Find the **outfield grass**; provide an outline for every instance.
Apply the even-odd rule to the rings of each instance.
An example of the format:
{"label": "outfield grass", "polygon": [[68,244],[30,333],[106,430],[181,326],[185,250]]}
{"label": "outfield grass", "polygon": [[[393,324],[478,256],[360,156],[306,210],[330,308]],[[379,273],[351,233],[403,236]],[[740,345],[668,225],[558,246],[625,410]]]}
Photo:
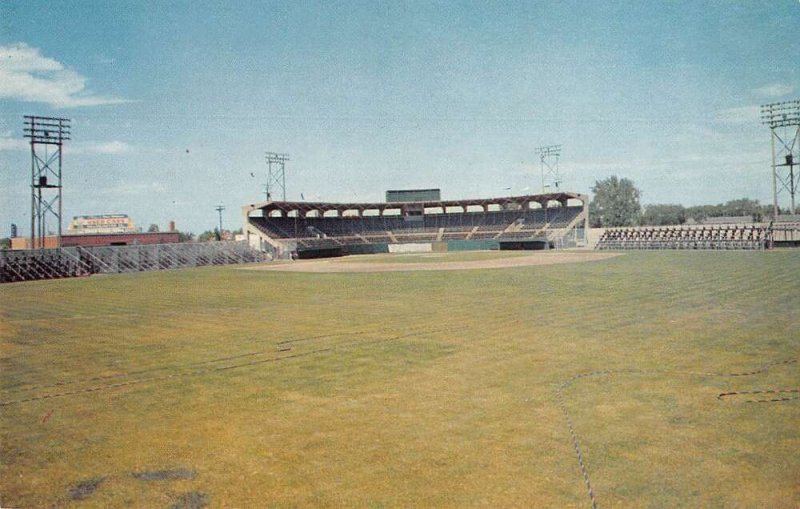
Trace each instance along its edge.
{"label": "outfield grass", "polygon": [[[779,364],[751,376],[722,376],[754,370],[770,362],[800,360],[799,250],[763,252],[642,252],[590,263],[488,270],[354,274],[312,274],[215,268],[0,285],[0,506],[5,507],[189,507],[207,502],[211,507],[587,507],[591,506],[563,410],[572,422],[599,507],[800,507],[800,400],[771,403],[745,403],[748,395],[719,399],[720,392],[799,387],[798,363]],[[605,370],[636,370],[569,379],[574,375]],[[147,481],[156,472],[186,473]],[[563,386],[563,409],[556,395]]]}

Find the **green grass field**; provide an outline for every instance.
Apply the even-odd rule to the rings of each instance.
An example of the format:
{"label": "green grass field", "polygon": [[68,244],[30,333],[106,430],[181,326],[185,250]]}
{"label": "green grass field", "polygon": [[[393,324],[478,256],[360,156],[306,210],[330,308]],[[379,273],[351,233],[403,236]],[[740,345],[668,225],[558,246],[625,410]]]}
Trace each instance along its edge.
{"label": "green grass field", "polygon": [[800,250],[763,252],[643,252],[587,263],[486,270],[347,274],[310,274],[244,270],[228,267],[0,285],[0,506],[14,507],[592,507],[575,446],[577,442],[598,507],[799,507],[800,499],[800,400],[748,404],[748,400],[798,397],[797,391],[719,396],[726,392],[766,390],[796,391],[800,385]]}

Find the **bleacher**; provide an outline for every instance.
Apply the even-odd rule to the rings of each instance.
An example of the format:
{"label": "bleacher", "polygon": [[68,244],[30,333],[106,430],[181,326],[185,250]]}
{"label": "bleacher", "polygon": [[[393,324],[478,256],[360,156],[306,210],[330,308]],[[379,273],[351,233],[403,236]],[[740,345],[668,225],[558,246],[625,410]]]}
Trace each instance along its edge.
{"label": "bleacher", "polygon": [[0,251],[0,283],[47,279],[54,279],[79,276],[88,273],[85,267],[73,257],[63,255],[60,250],[53,249],[26,251]]}
{"label": "bleacher", "polygon": [[721,225],[642,227],[609,228],[603,233],[595,248],[601,250],[695,249],[717,250],[722,249],[764,249],[768,246],[770,227],[756,224],[726,224]]}
{"label": "bleacher", "polygon": [[67,247],[55,249],[15,250],[0,250],[0,283],[4,283],[83,276],[87,275],[176,269],[212,265],[220,265],[261,262],[270,259],[268,255],[252,248],[245,242],[225,242],[161,244],[120,246],[78,247]]}

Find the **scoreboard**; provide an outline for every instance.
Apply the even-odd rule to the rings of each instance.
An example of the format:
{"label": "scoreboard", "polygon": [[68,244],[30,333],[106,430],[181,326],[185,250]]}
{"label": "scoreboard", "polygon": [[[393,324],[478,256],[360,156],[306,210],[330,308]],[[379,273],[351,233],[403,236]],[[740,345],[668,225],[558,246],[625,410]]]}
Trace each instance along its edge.
{"label": "scoreboard", "polygon": [[437,202],[441,200],[441,193],[440,189],[419,189],[415,190],[386,190],[386,203],[401,202]]}
{"label": "scoreboard", "polygon": [[76,234],[118,233],[128,233],[136,231],[133,221],[129,218],[127,214],[105,214],[101,215],[92,215],[74,216],[68,228],[69,233]]}

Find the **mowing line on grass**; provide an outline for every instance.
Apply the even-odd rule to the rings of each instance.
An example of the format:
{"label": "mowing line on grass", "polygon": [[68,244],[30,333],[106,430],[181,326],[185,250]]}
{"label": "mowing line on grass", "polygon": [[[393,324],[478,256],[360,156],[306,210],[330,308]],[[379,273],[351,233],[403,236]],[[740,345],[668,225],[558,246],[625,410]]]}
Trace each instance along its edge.
{"label": "mowing line on grass", "polygon": [[[558,384],[556,390],[556,400],[564,416],[578,463],[590,501],[592,509],[598,509],[595,491],[591,481],[577,434],[564,399],[564,390],[578,380],[604,376],[639,374],[650,375],[678,375],[728,377],[737,377],[752,376],[765,373],[770,369],[777,366],[783,366],[796,363],[796,359],[769,362],[752,371],[726,373],[661,370],[622,369],[616,370],[601,370],[576,374]],[[750,403],[784,402],[800,399],[800,389],[767,389],[755,391],[735,391],[719,394],[716,399],[722,400],[726,397],[737,395],[758,394],[781,394],[786,393],[797,394],[794,396],[786,396],[778,398],[745,400]]]}
{"label": "mowing line on grass", "polygon": [[[17,387],[0,390],[4,394],[16,394],[24,392],[85,383],[95,382],[138,375],[171,369],[188,369],[209,364],[274,353],[276,349],[266,349],[217,358],[185,364],[161,366],[100,376],[56,382],[52,383],[21,387]],[[387,327],[378,329],[354,331],[346,333],[324,334],[309,336],[303,336],[285,339],[275,343],[278,352],[291,351],[291,344],[322,339],[370,335],[376,334],[396,333],[396,327]],[[455,331],[462,330],[466,327],[462,326],[457,328],[449,327],[428,328],[424,327],[409,327],[413,332],[407,334],[437,333],[444,331]]]}
{"label": "mowing line on grass", "polygon": [[[6,394],[15,394],[23,392],[59,387],[70,385],[108,380],[138,375],[171,369],[184,369],[247,357],[261,355],[274,352],[276,350],[259,350],[261,351],[249,352],[185,364],[161,366],[100,376],[56,382],[49,384],[44,384],[4,389],[0,392]],[[326,334],[278,342],[276,345],[282,345],[294,341],[298,341],[339,337],[344,336],[344,334]],[[371,332],[384,332],[379,330],[377,331],[357,331],[346,335],[350,336],[367,334]],[[291,350],[291,347],[284,349],[278,349],[279,352]]]}
{"label": "mowing line on grass", "polygon": [[[177,364],[148,367],[104,375],[32,385],[27,385],[23,382],[14,387],[0,389],[0,394],[13,394],[17,393],[85,383],[104,381],[172,369],[179,370],[242,358],[268,354],[277,351],[282,352],[292,348],[294,344],[329,338],[337,338],[347,336],[360,336],[372,334],[395,334],[399,326],[390,326],[378,328],[365,329],[344,333],[331,333],[303,336],[291,336],[271,344],[273,348],[248,352],[184,364]],[[445,328],[427,328],[423,326],[403,326],[403,330],[437,332],[442,332]],[[497,315],[493,317],[500,322],[511,317],[514,313],[508,313],[504,315]],[[258,337],[254,343],[262,342]]]}
{"label": "mowing line on grass", "polygon": [[[274,343],[275,348],[248,352],[185,364],[159,366],[118,373],[30,386],[17,387],[0,390],[0,394],[12,395],[27,392],[111,380],[167,370],[184,370],[222,362],[274,353],[291,351],[293,345],[298,343],[323,339],[384,334],[397,334],[397,327],[384,327],[376,329],[365,329],[344,334],[338,333],[291,337]],[[17,403],[47,399],[51,397],[67,396],[149,382],[160,381],[183,376],[195,376],[201,373],[210,372],[221,368],[211,368],[203,371],[192,371],[161,376],[150,377],[64,392],[5,401],[0,401],[0,406]],[[386,341],[442,332],[458,332],[468,329],[468,326],[452,326],[428,327],[423,326],[411,327],[404,327],[408,332],[388,338]],[[517,315],[514,311],[492,316],[494,322],[504,322]],[[303,355],[287,355],[276,359],[294,358]],[[328,349],[316,349],[309,353],[317,353]],[[350,346],[360,342],[351,342],[342,344]],[[254,363],[246,363],[232,367],[250,365]],[[275,359],[270,358],[262,362],[270,362]],[[371,344],[375,342],[361,342],[361,344]],[[254,361],[255,365],[263,361]],[[220,369],[231,369],[224,366]]]}
{"label": "mowing line on grass", "polygon": [[[197,376],[273,362],[310,356],[316,354],[338,350],[346,350],[355,346],[370,346],[406,338],[417,337],[426,334],[444,331],[451,331],[465,330],[467,326],[460,327],[445,327],[419,330],[408,333],[395,335],[391,337],[369,341],[352,341],[329,346],[308,351],[231,365],[219,366],[192,371],[138,379],[63,392],[36,395],[24,398],[0,401],[0,406],[6,406],[37,401],[54,398],[79,395],[146,383],[165,381],[186,377]],[[206,364],[217,361],[205,361],[194,365]],[[266,353],[266,352],[255,352],[253,355]],[[233,357],[244,357],[244,354]]]}

